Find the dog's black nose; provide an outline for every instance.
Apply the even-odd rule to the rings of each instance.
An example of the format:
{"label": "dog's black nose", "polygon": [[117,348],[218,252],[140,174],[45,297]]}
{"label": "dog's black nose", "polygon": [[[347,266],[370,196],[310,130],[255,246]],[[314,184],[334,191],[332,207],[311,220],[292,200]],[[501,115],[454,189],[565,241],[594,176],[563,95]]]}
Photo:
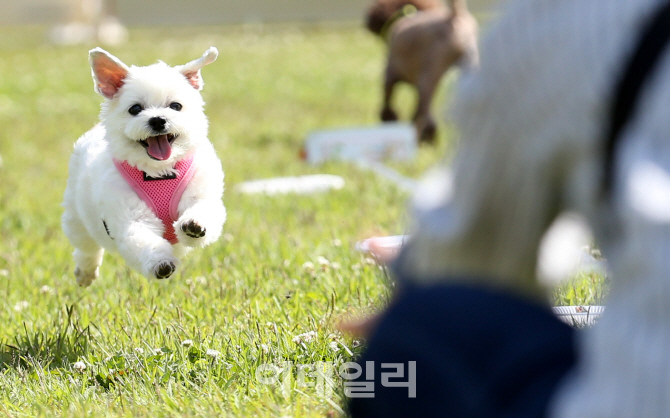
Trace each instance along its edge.
{"label": "dog's black nose", "polygon": [[153,117],[149,119],[148,123],[153,130],[157,131],[161,131],[165,130],[165,126],[167,122],[165,118],[159,117]]}

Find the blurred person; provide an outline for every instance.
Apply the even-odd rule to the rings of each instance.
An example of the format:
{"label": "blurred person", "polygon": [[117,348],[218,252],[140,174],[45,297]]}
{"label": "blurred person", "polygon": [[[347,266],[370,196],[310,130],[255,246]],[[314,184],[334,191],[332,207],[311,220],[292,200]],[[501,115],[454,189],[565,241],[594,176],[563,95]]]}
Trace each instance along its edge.
{"label": "blurred person", "polygon": [[[461,78],[455,99],[454,119],[462,135],[451,178],[445,168],[424,181],[413,201],[415,223],[410,240],[393,263],[397,288],[393,302],[379,318],[355,326],[371,333],[354,384],[372,383],[372,397],[346,387],[352,417],[452,417],[653,418],[670,416],[670,361],[670,139],[670,118],[666,117],[670,104],[670,3],[666,0],[584,0],[576,1],[520,0],[510,3],[500,19],[490,29],[481,47],[481,71]],[[595,327],[577,332],[552,317],[546,292],[536,279],[538,244],[554,219],[566,210],[580,213],[588,220],[609,263],[612,281],[606,312]],[[380,371],[402,364],[404,371],[384,376]]]}

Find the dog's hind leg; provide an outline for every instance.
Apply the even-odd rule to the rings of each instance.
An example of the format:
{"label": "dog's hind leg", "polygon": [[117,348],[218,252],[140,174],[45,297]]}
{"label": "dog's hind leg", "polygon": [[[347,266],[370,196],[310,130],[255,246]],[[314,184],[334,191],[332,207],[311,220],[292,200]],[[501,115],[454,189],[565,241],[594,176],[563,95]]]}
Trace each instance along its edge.
{"label": "dog's hind leg", "polygon": [[394,74],[394,72],[388,67],[385,74],[384,88],[383,105],[380,115],[380,119],[385,122],[395,121],[399,119],[395,111],[393,110],[391,105],[394,88],[399,80]]}
{"label": "dog's hind leg", "polygon": [[86,287],[90,285],[99,275],[99,266],[101,265],[104,253],[104,249],[98,247],[98,250],[92,250],[88,247],[85,251],[77,247],[73,254],[76,264],[75,273],[76,281],[79,286]]}
{"label": "dog's hind leg", "polygon": [[73,255],[76,265],[74,274],[78,285],[85,287],[89,286],[99,275],[99,267],[102,262],[104,251],[89,235],[85,227],[77,217],[66,211],[63,216],[62,222],[64,231],[66,235],[75,248]]}

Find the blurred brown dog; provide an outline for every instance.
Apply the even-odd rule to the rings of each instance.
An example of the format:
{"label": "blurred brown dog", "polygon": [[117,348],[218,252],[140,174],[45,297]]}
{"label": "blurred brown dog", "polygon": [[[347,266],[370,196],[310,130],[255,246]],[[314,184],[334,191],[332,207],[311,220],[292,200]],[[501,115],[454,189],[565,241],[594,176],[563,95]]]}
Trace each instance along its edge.
{"label": "blurred brown dog", "polygon": [[388,60],[385,72],[383,106],[380,117],[384,121],[394,121],[398,119],[396,112],[392,109],[391,100],[395,84],[400,81],[406,82],[414,86],[418,93],[418,101],[413,119],[420,141],[431,143],[435,141],[436,125],[430,113],[430,107],[434,93],[443,75],[448,68],[458,63],[464,67],[477,67],[479,62],[477,42],[478,24],[468,10],[464,0],[449,0],[449,8],[441,0],[378,0],[368,9],[366,21],[367,28],[387,41],[388,45]]}

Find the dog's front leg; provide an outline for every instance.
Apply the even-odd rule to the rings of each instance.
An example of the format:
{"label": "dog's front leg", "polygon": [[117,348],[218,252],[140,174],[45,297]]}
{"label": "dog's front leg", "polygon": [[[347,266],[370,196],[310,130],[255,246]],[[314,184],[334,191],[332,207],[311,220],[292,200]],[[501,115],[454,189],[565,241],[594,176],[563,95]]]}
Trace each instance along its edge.
{"label": "dog's front leg", "polygon": [[224,174],[220,163],[212,146],[208,142],[196,155],[194,162],[198,167],[182,196],[178,206],[179,218],[173,225],[180,243],[187,247],[203,247],[214,242],[219,238],[226,219],[226,211],[222,200],[224,185]]}
{"label": "dog's front leg", "polygon": [[384,85],[383,107],[380,113],[380,119],[384,122],[390,122],[397,121],[398,117],[396,113],[392,107],[392,99],[395,86],[399,80],[397,76],[394,71],[389,64],[386,69]]}
{"label": "dog's front leg", "polygon": [[208,200],[199,200],[193,205],[187,208],[174,224],[177,234],[179,242],[188,247],[203,247],[216,241],[220,237],[223,225],[226,218],[226,212],[221,199],[210,199]]}
{"label": "dog's front leg", "polygon": [[115,238],[117,249],[131,267],[135,268],[148,278],[166,279],[172,275],[178,266],[178,259],[174,256],[172,244],[162,237],[162,223],[156,218],[149,222],[145,220],[128,222]]}

